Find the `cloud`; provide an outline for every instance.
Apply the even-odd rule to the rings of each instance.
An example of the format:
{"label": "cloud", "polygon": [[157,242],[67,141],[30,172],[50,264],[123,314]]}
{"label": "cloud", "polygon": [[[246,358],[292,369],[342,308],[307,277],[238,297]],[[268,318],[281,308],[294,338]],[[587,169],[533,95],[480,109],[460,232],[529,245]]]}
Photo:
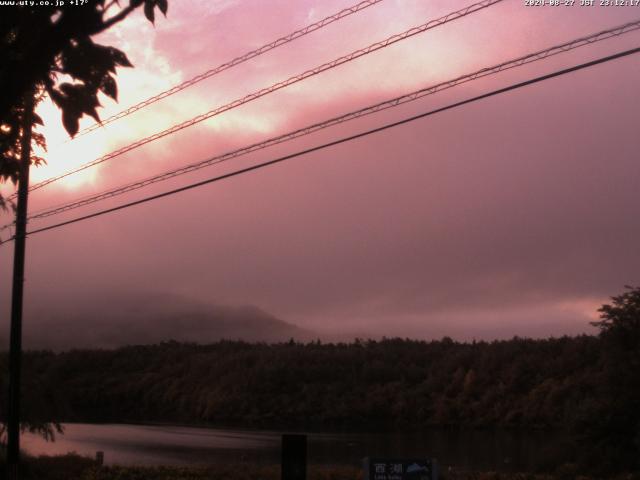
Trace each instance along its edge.
{"label": "cloud", "polygon": [[[487,100],[226,181],[30,238],[27,282],[28,301],[44,302],[71,290],[81,295],[123,289],[135,292],[153,283],[155,290],[185,295],[210,303],[255,304],[284,320],[312,328],[391,335],[477,337],[543,336],[588,331],[596,307],[628,284],[638,284],[640,231],[637,187],[640,170],[636,159],[637,63],[628,59]],[[129,154],[101,170],[98,188],[118,184],[191,162],[378,101],[576,35],[603,29],[618,13],[576,13],[572,20],[540,11],[525,12],[511,4],[425,36],[275,94]],[[199,22],[203,4],[175,7],[166,23],[136,36],[135,29],[151,29],[142,18],[121,36],[135,57],[136,69],[122,74],[121,91],[131,103],[305,23],[311,5],[256,2],[247,7],[216,3],[220,10]],[[90,145],[115,147],[128,140],[207,110],[274,81],[382,37],[385,16],[399,15],[408,27],[426,15],[423,2],[407,2],[415,8],[400,12],[381,6],[298,43],[199,85],[100,136],[88,138]],[[464,86],[389,111],[254,154],[245,159],[198,172],[133,194],[127,200],[169,189],[436,108],[454,101],[621,48],[634,40],[624,39]],[[33,195],[33,208],[65,200],[71,193],[53,189]],[[432,15],[446,11],[448,2],[438,2]],[[533,37],[538,26],[550,35]],[[123,198],[90,209],[117,205]],[[10,258],[6,250],[0,254],[6,266]]]}

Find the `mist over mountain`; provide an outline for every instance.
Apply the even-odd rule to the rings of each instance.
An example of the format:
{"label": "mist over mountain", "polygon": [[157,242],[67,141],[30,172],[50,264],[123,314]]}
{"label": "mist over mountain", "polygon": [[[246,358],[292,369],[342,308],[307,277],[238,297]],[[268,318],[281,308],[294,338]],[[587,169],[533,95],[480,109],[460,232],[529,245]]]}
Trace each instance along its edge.
{"label": "mist over mountain", "polygon": [[252,305],[234,306],[208,304],[177,295],[176,294],[115,294],[91,298],[81,297],[51,302],[41,305],[27,305],[24,324],[24,349],[51,349],[56,351],[83,348],[113,348],[125,345],[150,344],[173,340],[184,342],[207,343],[222,339],[273,342],[288,341],[291,337],[298,341],[306,341],[315,337],[313,332],[284,321]]}

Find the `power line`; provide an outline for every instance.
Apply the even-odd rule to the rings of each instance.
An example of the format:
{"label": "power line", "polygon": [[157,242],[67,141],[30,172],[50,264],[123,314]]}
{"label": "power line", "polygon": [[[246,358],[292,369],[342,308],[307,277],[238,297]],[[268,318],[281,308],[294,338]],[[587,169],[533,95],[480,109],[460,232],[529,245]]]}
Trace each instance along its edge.
{"label": "power line", "polygon": [[366,0],[342,10],[319,21],[306,26],[287,35],[279,38],[207,71],[140,102],[80,131],[76,136],[76,138],[133,113],[202,81],[272,50],[309,34],[355,13],[381,2],[383,0]]}
{"label": "power line", "polygon": [[279,163],[301,156],[364,137],[421,119],[430,116],[484,99],[557,77],[598,65],[634,54],[640,53],[640,47],[638,47],[564,69],[548,74],[540,76],[464,100],[417,115],[356,134],[287,155],[262,163],[241,169],[168,191],[114,207],[28,232],[28,234],[35,234],[59,228],[68,225],[100,216],[169,196],[202,186],[246,173]]}
{"label": "power line", "polygon": [[[281,89],[358,58],[439,26],[471,14],[495,4],[504,0],[484,0],[421,25],[392,36],[329,62],[284,80],[245,96],[232,102],[195,117],[189,120],[173,126],[165,130],[144,138],[67,172],[50,178],[30,186],[30,191],[36,190],[52,183],[116,157],[156,140],[175,133],[181,130],[274,92]],[[13,198],[15,194],[9,197]]]}
{"label": "power line", "polygon": [[265,148],[301,137],[332,126],[401,105],[455,86],[517,67],[545,59],[552,56],[640,29],[640,19],[635,21],[532,53],[443,82],[336,117],[235,150],[218,155],[196,163],[172,170],[68,203],[32,214],[28,220],[40,219],[78,208],[120,195],[166,180],[257,151]]}

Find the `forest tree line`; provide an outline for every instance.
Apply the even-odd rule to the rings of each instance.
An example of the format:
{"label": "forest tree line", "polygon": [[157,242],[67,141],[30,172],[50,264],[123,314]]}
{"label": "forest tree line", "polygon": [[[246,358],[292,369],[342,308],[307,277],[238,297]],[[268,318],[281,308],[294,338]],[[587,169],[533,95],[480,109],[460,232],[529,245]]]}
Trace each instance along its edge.
{"label": "forest tree line", "polygon": [[429,427],[563,429],[577,445],[585,441],[590,444],[588,458],[595,458],[592,449],[613,464],[630,463],[638,438],[637,395],[628,399],[611,395],[602,340],[591,336],[542,340],[513,339],[509,341],[457,343],[449,339],[427,342],[397,339],[359,341],[351,344],[287,343],[274,345],[224,341],[206,346],[171,342],[156,345],[127,347],[115,350],[91,350],[60,353],[28,352],[24,360],[24,414],[35,422],[162,422],[279,429],[290,428],[347,430],[410,431]]}
{"label": "forest tree line", "polygon": [[[350,343],[292,342],[273,344],[222,341],[207,345],[167,342],[155,345],[129,346],[114,350],[80,350],[64,352],[35,351],[26,353],[23,366],[24,416],[34,422],[166,422],[254,428],[408,431],[434,427],[461,428],[513,428],[565,430],[587,459],[629,468],[640,468],[640,290],[625,293],[604,312],[600,335],[539,339],[514,338],[506,341],[460,343],[447,338],[436,341],[419,341],[406,339],[360,340]],[[6,355],[1,360],[6,384]]]}
{"label": "forest tree line", "polygon": [[456,343],[449,339],[427,342],[397,339],[359,341],[349,344],[296,343],[258,344],[224,341],[208,345],[168,342],[157,345],[132,346],[114,350],[86,350],[61,353],[31,352],[26,354],[24,367],[25,395],[33,405],[29,414],[63,421],[108,422],[116,421],[206,423],[255,427],[301,427],[311,425],[350,429],[418,429],[429,426],[555,428],[569,425],[590,412],[591,402],[598,396],[598,380],[601,374],[599,341],[594,336],[546,340],[516,339],[498,342]]}

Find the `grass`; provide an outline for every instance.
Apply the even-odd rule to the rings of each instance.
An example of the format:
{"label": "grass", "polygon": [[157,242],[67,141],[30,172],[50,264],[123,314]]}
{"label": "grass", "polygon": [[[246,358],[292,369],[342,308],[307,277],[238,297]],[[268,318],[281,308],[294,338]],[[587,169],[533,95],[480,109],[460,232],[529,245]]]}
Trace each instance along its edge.
{"label": "grass", "polygon": [[[280,480],[280,469],[279,465],[265,466],[250,464],[235,464],[195,467],[156,467],[98,466],[93,459],[72,454],[53,456],[24,457],[21,480]],[[439,480],[595,480],[601,477],[589,477],[577,475],[571,466],[565,466],[553,474],[508,473],[450,471],[441,472]],[[344,466],[325,466],[311,465],[308,469],[307,480],[364,480],[360,468]],[[640,480],[640,473],[610,477],[606,480]],[[0,480],[5,478],[5,465],[1,465]]]}

